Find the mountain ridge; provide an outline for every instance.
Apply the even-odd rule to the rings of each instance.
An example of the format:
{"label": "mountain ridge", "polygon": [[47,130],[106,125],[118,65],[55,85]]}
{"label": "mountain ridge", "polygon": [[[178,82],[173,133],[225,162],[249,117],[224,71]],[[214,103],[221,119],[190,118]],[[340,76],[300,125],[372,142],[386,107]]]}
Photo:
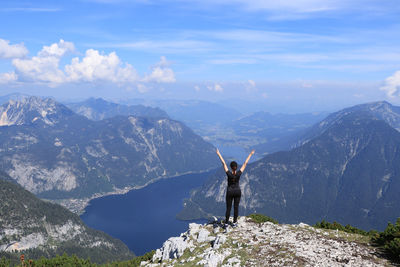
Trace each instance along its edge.
{"label": "mountain ridge", "polygon": [[[334,220],[344,224],[349,224],[365,229],[383,229],[389,221],[393,221],[400,211],[399,200],[395,193],[400,187],[400,152],[400,133],[384,121],[366,112],[349,113],[333,123],[318,136],[300,146],[289,151],[273,153],[253,163],[249,164],[241,179],[242,195],[240,210],[245,214],[259,212],[270,215],[282,222],[293,223],[301,221],[312,224],[323,219]],[[224,195],[226,186],[225,175],[220,170],[203,188],[195,190],[190,199],[186,201],[184,210],[179,214],[179,218],[193,218],[196,210],[205,217],[224,213]]]}
{"label": "mountain ridge", "polygon": [[321,134],[325,130],[330,127],[330,125],[336,121],[338,121],[344,116],[346,116],[352,113],[356,113],[361,112],[386,122],[392,127],[399,131],[400,131],[400,107],[394,106],[386,101],[376,101],[357,105],[332,113],[319,123],[317,123],[308,130],[300,139],[295,146],[302,144],[315,137]]}
{"label": "mountain ridge", "polygon": [[7,182],[13,179],[1,172],[0,179],[0,254],[12,257],[16,252],[25,254],[28,257],[35,258],[39,258],[40,256],[53,257],[57,254],[61,254],[65,252],[69,254],[74,254],[85,258],[89,256],[95,262],[105,262],[118,259],[131,259],[134,255],[122,242],[109,236],[103,232],[92,229],[86,226],[77,215],[69,211],[62,206],[41,200],[15,183]]}
{"label": "mountain ridge", "polygon": [[138,117],[146,117],[165,118],[169,118],[168,114],[164,111],[159,108],[155,107],[150,107],[139,104],[133,105],[125,105],[109,102],[101,98],[90,98],[84,101],[73,103],[67,103],[66,106],[76,113],[84,116],[92,120],[101,120],[110,118],[115,116],[122,115],[130,115]]}
{"label": "mountain ridge", "polygon": [[[85,199],[99,193],[103,194],[143,185],[154,179],[174,176],[191,171],[197,172],[216,167],[214,148],[182,123],[168,118],[137,117],[131,116],[118,116],[98,121],[92,121],[83,116],[76,114],[63,105],[49,99],[31,98],[21,102],[13,101],[0,107],[14,115],[6,117],[16,119],[8,120],[8,125],[0,126],[0,140],[2,144],[0,148],[0,167],[19,183],[42,198],[51,199],[64,199],[68,198]],[[32,105],[39,102],[38,106]]]}

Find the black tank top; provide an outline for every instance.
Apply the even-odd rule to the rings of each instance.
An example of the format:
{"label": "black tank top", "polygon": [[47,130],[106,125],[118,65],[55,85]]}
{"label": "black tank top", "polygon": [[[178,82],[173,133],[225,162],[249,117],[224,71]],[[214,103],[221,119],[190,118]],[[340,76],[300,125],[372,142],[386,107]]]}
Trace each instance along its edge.
{"label": "black tank top", "polygon": [[235,176],[229,169],[226,173],[227,174],[228,184],[228,190],[233,189],[239,189],[240,191],[239,183],[240,177],[242,173],[240,170],[236,172]]}

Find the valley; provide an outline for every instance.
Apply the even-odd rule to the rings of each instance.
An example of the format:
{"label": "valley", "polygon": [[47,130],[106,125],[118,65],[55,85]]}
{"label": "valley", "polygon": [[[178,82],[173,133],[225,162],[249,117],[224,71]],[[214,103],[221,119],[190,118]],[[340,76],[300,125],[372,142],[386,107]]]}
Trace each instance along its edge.
{"label": "valley", "polygon": [[[284,223],[314,223],[323,219],[348,223],[364,229],[383,229],[388,221],[394,221],[400,208],[397,204],[398,177],[400,133],[400,109],[385,102],[377,102],[352,107],[333,113],[319,121],[325,114],[274,115],[264,112],[238,117],[223,123],[217,115],[223,107],[216,106],[216,112],[208,107],[209,115],[203,114],[203,122],[195,115],[190,122],[191,104],[194,110],[201,110],[207,105],[196,102],[176,107],[173,116],[155,107],[121,105],[97,99],[71,104],[77,113],[52,99],[26,96],[7,102],[1,106],[0,138],[3,142],[0,164],[12,181],[18,183],[41,198],[60,204],[79,214],[85,223],[124,241],[132,251],[140,255],[159,247],[165,239],[184,231],[189,222],[180,220],[207,220],[213,216],[222,217],[225,209],[225,176],[216,157],[214,144],[221,149],[228,161],[235,159],[241,162],[250,148],[256,148],[259,156],[252,161],[241,178],[243,196],[240,205],[240,214],[265,213]],[[173,120],[185,113],[184,124]],[[202,137],[194,133],[204,131]],[[193,132],[186,124],[194,128]]]}
{"label": "valley", "polygon": [[[400,134],[397,129],[400,116],[398,108],[386,102],[377,102],[344,109],[329,116],[321,122],[310,128],[309,132],[299,137],[298,146],[289,151],[276,152],[250,164],[241,179],[241,187],[244,194],[240,203],[241,214],[248,214],[258,212],[269,215],[284,223],[295,223],[304,222],[312,224],[323,219],[353,225],[366,230],[373,229],[383,230],[389,221],[394,222],[398,216],[400,208],[397,194],[400,178],[399,166],[400,160]],[[184,219],[206,217],[223,213],[225,208],[225,196],[226,179],[224,173],[220,170],[202,187],[197,189],[185,203],[185,207],[178,217]]]}
{"label": "valley", "polygon": [[400,260],[400,46],[399,28],[400,6],[396,0],[382,1],[377,0],[233,1],[80,0],[72,1],[26,0],[2,0],[0,8],[0,154],[0,267],[69,266],[92,267],[150,267],[333,266],[399,266]]}

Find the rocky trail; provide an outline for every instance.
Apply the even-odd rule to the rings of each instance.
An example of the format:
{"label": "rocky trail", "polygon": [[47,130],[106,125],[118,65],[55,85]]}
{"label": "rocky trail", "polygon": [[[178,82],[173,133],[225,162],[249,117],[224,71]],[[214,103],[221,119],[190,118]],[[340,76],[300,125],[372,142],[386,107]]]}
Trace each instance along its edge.
{"label": "rocky trail", "polygon": [[170,237],[154,255],[152,261],[142,262],[144,266],[227,266],[364,266],[392,266],[390,262],[385,259],[379,258],[377,249],[368,244],[368,238],[357,234],[352,234],[335,230],[318,229],[302,223],[297,225],[281,224],[274,224],[270,222],[258,223],[247,217],[241,217],[238,221],[238,227],[229,226],[225,229],[217,222],[203,225],[191,223],[187,232],[183,233],[178,237]]}

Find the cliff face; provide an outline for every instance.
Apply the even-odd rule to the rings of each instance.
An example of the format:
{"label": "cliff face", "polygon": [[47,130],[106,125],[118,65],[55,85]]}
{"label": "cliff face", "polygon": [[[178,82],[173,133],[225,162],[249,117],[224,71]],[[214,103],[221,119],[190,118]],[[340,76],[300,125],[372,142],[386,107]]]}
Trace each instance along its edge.
{"label": "cliff face", "polygon": [[380,102],[375,102],[353,106],[336,112],[331,114],[319,123],[316,123],[301,136],[298,139],[291,147],[295,147],[305,143],[320,135],[325,131],[334,125],[342,122],[346,117],[353,116],[357,116],[361,114],[365,116],[386,122],[390,126],[400,132],[400,106],[394,106],[389,103],[385,101],[378,101]]}
{"label": "cliff face", "polygon": [[61,255],[65,252],[69,254],[75,254],[83,258],[91,257],[93,261],[98,262],[126,259],[133,257],[133,253],[120,241],[109,236],[102,232],[91,229],[84,224],[77,215],[69,211],[60,205],[54,204],[40,200],[31,193],[25,190],[19,185],[6,181],[7,177],[4,173],[0,173],[0,255],[5,255],[17,251],[20,253],[24,253],[31,258],[37,258],[41,256],[51,257],[57,254]]}
{"label": "cliff face", "polygon": [[353,266],[390,266],[389,262],[376,256],[377,252],[375,248],[371,247],[363,236],[332,230],[316,229],[305,224],[291,225],[281,225],[268,222],[262,223],[255,223],[250,218],[240,217],[238,221],[238,227],[222,229],[218,223],[203,225],[193,223],[189,225],[189,230],[178,237],[172,237],[165,242],[162,248],[158,249],[153,257],[152,261],[141,262],[147,266],[192,266],[198,264],[211,267],[222,266],[342,266],[346,265]]}
{"label": "cliff face", "polygon": [[46,199],[89,198],[95,194],[116,191],[143,185],[156,178],[163,178],[194,171],[202,171],[216,166],[218,162],[212,145],[206,142],[182,123],[166,118],[158,118],[127,116],[118,116],[99,121],[92,121],[73,112],[65,106],[50,99],[32,98],[9,102],[0,107],[1,116],[0,123],[0,167],[25,188],[39,196]]}
{"label": "cliff face", "polygon": [[[268,214],[282,222],[289,223],[305,222],[311,224],[324,219],[352,225],[365,229],[376,229],[381,230],[386,226],[388,221],[394,221],[400,213],[400,200],[398,192],[400,188],[400,133],[387,122],[396,122],[395,116],[385,108],[386,116],[381,113],[373,117],[369,111],[356,109],[351,112],[343,111],[316,126],[321,132],[303,145],[289,151],[271,154],[249,165],[241,178],[242,198],[240,204],[241,214],[259,213]],[[184,219],[224,214],[225,206],[226,175],[220,170],[201,188],[195,190],[190,199],[186,201],[184,210],[179,216]],[[323,129],[318,126],[325,125]]]}

